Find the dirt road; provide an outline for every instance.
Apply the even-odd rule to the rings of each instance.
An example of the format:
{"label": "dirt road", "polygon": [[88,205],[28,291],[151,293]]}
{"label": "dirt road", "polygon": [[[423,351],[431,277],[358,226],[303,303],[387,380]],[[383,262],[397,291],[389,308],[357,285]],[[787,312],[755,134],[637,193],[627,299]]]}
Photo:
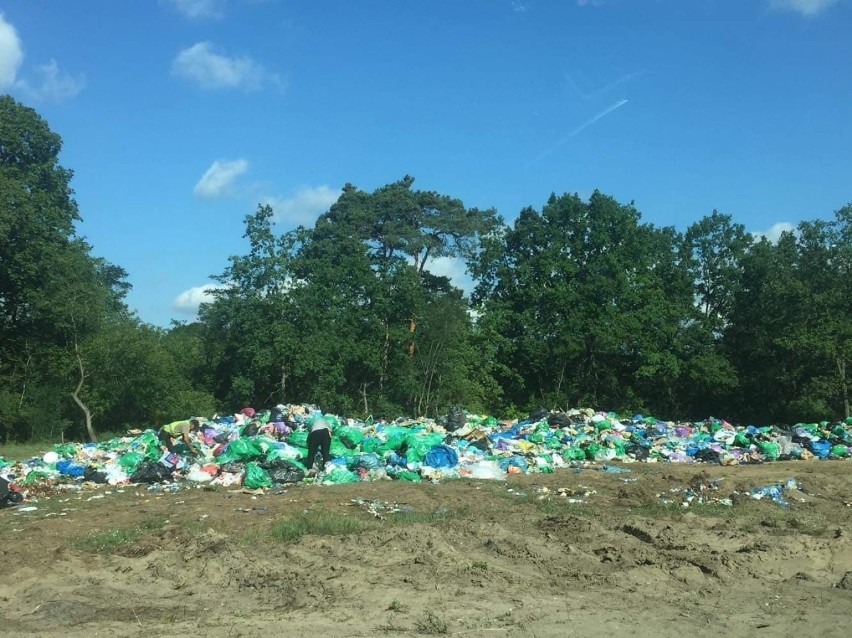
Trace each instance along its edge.
{"label": "dirt road", "polygon": [[[515,477],[506,482],[457,480],[437,484],[388,482],[325,486],[301,485],[260,495],[195,487],[172,493],[148,492],[144,486],[61,492],[38,500],[33,511],[0,510],[0,635],[94,637],[210,636],[215,637],[456,635],[475,636],[850,636],[852,627],[852,463],[810,461],[739,467],[632,463],[629,473],[611,474],[592,469]],[[790,507],[746,496],[751,489],[792,479],[803,489],[784,491]]]}

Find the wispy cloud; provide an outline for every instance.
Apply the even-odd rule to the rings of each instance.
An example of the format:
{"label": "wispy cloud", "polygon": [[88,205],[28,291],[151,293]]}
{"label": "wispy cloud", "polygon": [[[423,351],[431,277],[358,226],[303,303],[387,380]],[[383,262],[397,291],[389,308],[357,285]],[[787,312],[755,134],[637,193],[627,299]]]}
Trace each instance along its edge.
{"label": "wispy cloud", "polygon": [[772,243],[776,243],[784,232],[796,233],[796,228],[793,224],[786,222],[779,222],[772,225],[768,230],[754,232],[750,233],[758,240],[765,238]]}
{"label": "wispy cloud", "polygon": [[246,55],[230,57],[215,50],[211,42],[199,42],[179,52],[172,65],[172,73],[176,76],[192,81],[203,89],[216,89],[237,88],[248,91],[255,90],[267,85],[283,88],[284,84],[278,75],[269,71],[262,65]]}
{"label": "wispy cloud", "polygon": [[517,0],[514,0],[511,2],[512,10],[517,13],[523,13],[529,11],[529,5],[523,3]]}
{"label": "wispy cloud", "polygon": [[180,293],[172,302],[172,309],[176,312],[193,317],[197,314],[199,307],[202,303],[210,303],[214,301],[213,290],[221,290],[229,287],[223,284],[206,284],[193,287]]}
{"label": "wispy cloud", "polygon": [[229,195],[236,179],[248,170],[250,164],[245,158],[235,160],[215,160],[195,186],[193,192],[198,198],[213,199]]}
{"label": "wispy cloud", "polygon": [[23,46],[14,26],[5,20],[4,15],[0,12],[0,89],[11,90],[23,94],[26,98],[37,101],[54,101],[75,96],[85,87],[85,76],[81,75],[75,77],[60,70],[56,61],[51,59],[49,63],[35,67],[34,74],[31,79],[19,76],[24,57]]}
{"label": "wispy cloud", "polygon": [[807,17],[816,16],[839,2],[839,0],[769,0],[769,7],[775,10],[782,11],[795,12]]}
{"label": "wispy cloud", "polygon": [[182,14],[186,17],[192,19],[218,19],[223,18],[226,0],[166,0],[171,4]]}
{"label": "wispy cloud", "polygon": [[4,19],[4,15],[0,12],[0,89],[12,86],[15,82],[18,71],[22,63],[24,57],[21,42],[14,27]]}
{"label": "wispy cloud", "polygon": [[340,197],[341,191],[326,185],[316,187],[308,187],[300,189],[291,197],[278,197],[270,196],[263,198],[262,203],[270,205],[274,212],[274,220],[280,224],[310,226],[323,213],[327,211]]}
{"label": "wispy cloud", "polygon": [[40,101],[58,101],[75,96],[82,91],[86,84],[85,75],[81,74],[75,77],[60,70],[56,61],[52,59],[49,63],[36,68],[37,78],[35,82],[20,80],[16,83],[16,87],[30,98]]}

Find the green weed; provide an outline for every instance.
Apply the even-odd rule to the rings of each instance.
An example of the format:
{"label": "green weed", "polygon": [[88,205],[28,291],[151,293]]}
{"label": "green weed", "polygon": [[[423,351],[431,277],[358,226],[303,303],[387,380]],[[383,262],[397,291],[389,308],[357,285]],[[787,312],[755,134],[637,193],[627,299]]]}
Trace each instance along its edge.
{"label": "green weed", "polygon": [[388,611],[392,611],[396,613],[406,613],[408,610],[408,606],[395,598],[389,605],[387,609]]}
{"label": "green weed", "polygon": [[434,635],[442,635],[448,633],[448,625],[444,620],[431,611],[426,611],[424,615],[415,621],[415,626],[420,633]]}
{"label": "green weed", "polygon": [[306,535],[331,536],[346,535],[377,528],[377,523],[355,517],[345,516],[329,512],[309,512],[294,518],[276,523],[267,531],[266,535],[273,540],[288,542],[293,542]]}

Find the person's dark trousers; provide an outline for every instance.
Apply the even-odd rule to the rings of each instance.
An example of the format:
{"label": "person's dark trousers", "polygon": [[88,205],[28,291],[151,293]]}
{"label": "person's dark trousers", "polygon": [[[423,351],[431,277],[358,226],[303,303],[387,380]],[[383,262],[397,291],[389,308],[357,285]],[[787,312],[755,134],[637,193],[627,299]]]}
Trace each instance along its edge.
{"label": "person's dark trousers", "polygon": [[174,453],[175,450],[172,444],[172,438],[165,430],[160,430],[158,437],[161,444],[165,445],[167,449],[170,453]]}
{"label": "person's dark trousers", "polygon": [[317,450],[320,451],[322,458],[322,464],[319,469],[323,470],[329,459],[330,454],[331,432],[326,428],[310,432],[307,442],[308,450],[308,454],[306,467],[309,471],[313,466],[314,460]]}

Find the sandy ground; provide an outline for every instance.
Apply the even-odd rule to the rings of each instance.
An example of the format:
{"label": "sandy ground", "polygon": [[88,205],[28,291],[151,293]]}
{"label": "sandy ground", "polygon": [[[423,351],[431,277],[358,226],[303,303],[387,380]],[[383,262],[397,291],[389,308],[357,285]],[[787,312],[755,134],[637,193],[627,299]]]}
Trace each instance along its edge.
{"label": "sandy ground", "polygon": [[[475,636],[851,636],[852,623],[852,462],[810,461],[727,468],[703,465],[632,464],[626,474],[609,474],[593,469],[516,477],[504,482],[459,480],[433,484],[387,482],[329,486],[299,485],[255,495],[218,488],[196,488],[161,494],[131,486],[58,493],[38,500],[35,511],[0,510],[0,635],[92,637],[210,636],[215,637],[456,635]],[[750,488],[795,478],[803,489],[789,492],[790,508],[742,495]],[[684,487],[711,499],[731,498],[733,505],[696,504],[681,508]],[[371,514],[369,502],[396,503],[405,512]],[[659,494],[676,503],[661,506]],[[287,533],[301,522],[301,533]]]}

